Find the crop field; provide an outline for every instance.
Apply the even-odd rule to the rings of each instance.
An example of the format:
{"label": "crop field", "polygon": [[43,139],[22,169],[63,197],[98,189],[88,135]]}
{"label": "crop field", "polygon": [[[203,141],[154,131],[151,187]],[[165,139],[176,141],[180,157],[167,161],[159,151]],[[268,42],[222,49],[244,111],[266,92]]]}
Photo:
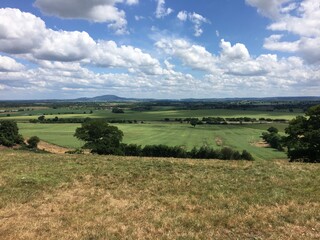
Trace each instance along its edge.
{"label": "crop field", "polygon": [[87,155],[36,154],[29,152],[9,150],[2,150],[0,157],[0,239],[62,239],[221,239],[320,239],[320,189],[318,185],[320,178],[320,164],[290,163],[286,160],[254,161],[231,161],[143,158]]}
{"label": "crop field", "polygon": [[177,118],[190,118],[217,117],[230,118],[235,117],[247,117],[259,119],[260,118],[283,119],[289,120],[302,113],[294,112],[289,112],[275,111],[271,112],[263,111],[236,110],[220,109],[196,110],[172,110],[150,111],[138,112],[140,111],[125,110],[124,114],[118,114],[112,113],[110,109],[102,110],[93,110],[91,114],[89,109],[76,110],[70,109],[49,109],[45,110],[30,111],[11,113],[9,117],[5,114],[0,114],[0,119],[10,119],[18,121],[27,121],[31,119],[36,119],[44,113],[46,118],[53,118],[57,117],[62,118],[105,118],[111,120],[121,120],[154,121],[161,121],[166,118],[173,120]]}
{"label": "crop field", "polygon": [[[259,145],[261,133],[271,126],[277,126],[281,132],[287,124],[278,124],[274,125],[266,124],[223,125],[200,125],[193,128],[190,124],[170,123],[146,123],[144,124],[115,124],[124,134],[123,143],[143,145],[162,144],[173,146],[182,146],[189,150],[194,147],[209,146],[214,148],[218,148],[227,146],[241,151],[245,149],[249,151],[257,159],[275,159],[286,158],[285,153]],[[75,130],[81,124],[41,124],[19,123],[20,132],[26,137],[30,137],[36,135],[45,141],[61,146],[71,148],[79,148],[84,144],[73,136]]]}

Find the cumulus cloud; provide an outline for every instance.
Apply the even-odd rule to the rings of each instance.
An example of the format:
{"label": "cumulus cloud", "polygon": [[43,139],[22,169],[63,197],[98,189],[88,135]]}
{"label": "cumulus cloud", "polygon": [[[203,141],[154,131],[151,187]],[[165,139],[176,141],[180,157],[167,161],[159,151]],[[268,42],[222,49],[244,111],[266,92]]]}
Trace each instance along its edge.
{"label": "cumulus cloud", "polygon": [[[257,8],[260,13],[272,19],[274,21],[267,28],[272,31],[283,32],[280,34],[274,34],[265,39],[264,47],[267,49],[272,50],[296,53],[303,57],[308,63],[316,64],[320,62],[320,50],[319,46],[320,38],[320,5],[318,0],[303,0],[298,3],[291,0],[274,0],[270,1],[256,0],[246,0],[247,3]],[[286,34],[294,34],[299,39],[292,41],[282,41]]]}
{"label": "cumulus cloud", "polygon": [[193,12],[194,13],[189,13],[185,11],[181,11],[177,14],[177,18],[181,21],[184,22],[188,20],[193,23],[194,27],[194,36],[198,37],[202,35],[203,31],[202,26],[203,23],[210,23],[210,21],[201,15],[197,13]]}
{"label": "cumulus cloud", "polygon": [[90,37],[88,33],[84,32],[80,32],[74,31],[75,32],[60,31],[46,30],[47,34],[42,43],[41,46],[33,51],[35,58],[39,59],[43,59],[53,61],[63,61],[61,62],[77,61],[81,60],[90,56],[95,47],[95,41]]}
{"label": "cumulus cloud", "polygon": [[[248,49],[244,44],[238,43],[232,44],[222,39],[220,43],[221,50],[219,55],[214,55],[200,45],[195,45],[183,39],[161,39],[156,43],[156,47],[172,57],[180,60],[184,65],[194,69],[203,71],[205,75],[203,79],[199,80],[198,84],[202,85],[196,88],[204,93],[211,89],[213,92],[226,94],[229,96],[236,94],[238,96],[245,92],[251,96],[255,95],[263,89],[266,91],[266,95],[270,95],[270,91],[274,95],[282,95],[284,90],[290,95],[291,91],[293,93],[304,86],[304,91],[302,94],[309,94],[315,90],[320,82],[320,69],[316,66],[306,66],[300,57],[279,58],[276,54],[263,54],[256,57],[250,56]],[[279,91],[274,90],[275,86]]]}
{"label": "cumulus cloud", "polygon": [[216,70],[215,64],[216,58],[202,46],[189,43],[189,42],[183,39],[161,39],[155,43],[155,46],[165,52],[165,53],[180,59],[184,65],[186,65],[194,69],[202,70],[212,72]]}
{"label": "cumulus cloud", "polygon": [[115,31],[116,34],[123,34],[127,33],[126,27],[127,25],[126,15],[124,11],[119,9],[116,5],[119,3],[129,4],[128,5],[138,4],[139,0],[90,0],[86,1],[70,0],[67,1],[63,0],[57,0],[53,1],[49,0],[36,0],[34,5],[39,8],[42,12],[62,18],[73,19],[83,19],[95,22],[104,22],[108,23],[108,27]]}
{"label": "cumulus cloud", "polygon": [[[91,64],[104,67],[117,68],[122,68],[132,72],[142,72],[150,74],[162,74],[162,70],[161,65],[158,60],[143,52],[141,49],[130,46],[119,46],[113,41],[101,41],[97,42],[91,38],[89,34],[85,32],[71,31],[55,31],[51,29],[47,29],[41,19],[37,18],[33,15],[24,13],[17,9],[0,9],[5,13],[3,18],[5,21],[1,22],[0,35],[0,40],[2,44],[0,50],[7,53],[15,53],[20,54],[24,53],[29,59],[35,62],[40,62],[37,60],[42,60],[50,62],[73,62],[82,61],[87,64]],[[24,31],[35,26],[42,27],[33,31]],[[37,31],[37,37],[32,36]],[[14,46],[11,42],[17,43]],[[28,44],[23,43],[27,40]]]}
{"label": "cumulus cloud", "polygon": [[155,12],[155,16],[158,18],[162,18],[166,16],[171,14],[174,10],[170,8],[166,8],[165,5],[165,0],[157,0],[157,7]]}
{"label": "cumulus cloud", "polygon": [[29,13],[23,12],[17,9],[6,8],[2,8],[0,11],[0,51],[8,53],[27,53],[40,46],[45,35],[45,23],[39,18]]}
{"label": "cumulus cloud", "polygon": [[226,59],[229,60],[246,60],[250,58],[249,52],[248,51],[245,45],[240,43],[237,43],[233,46],[232,47],[230,42],[226,42],[223,38],[220,43],[220,46],[222,50],[221,53],[221,57]]}
{"label": "cumulus cloud", "polygon": [[15,72],[20,71],[24,69],[24,66],[21,64],[17,62],[12,58],[5,56],[1,56],[0,54],[0,72]]}
{"label": "cumulus cloud", "polygon": [[159,61],[155,59],[150,55],[146,53],[143,53],[141,49],[130,46],[123,45],[119,46],[113,41],[101,41],[97,43],[97,47],[92,56],[92,62],[98,66],[107,67],[116,67],[127,68],[132,71],[141,71],[145,73],[152,74],[161,74],[162,70]]}
{"label": "cumulus cloud", "polygon": [[186,21],[188,17],[188,13],[185,11],[181,11],[177,14],[177,18],[181,21]]}

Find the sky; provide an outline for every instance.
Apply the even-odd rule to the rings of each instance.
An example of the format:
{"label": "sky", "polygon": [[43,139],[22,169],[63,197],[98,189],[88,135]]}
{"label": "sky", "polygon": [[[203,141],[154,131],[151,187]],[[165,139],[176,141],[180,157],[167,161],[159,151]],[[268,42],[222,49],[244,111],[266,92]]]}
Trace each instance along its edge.
{"label": "sky", "polygon": [[0,0],[0,100],[55,99],[71,99],[81,97],[91,97],[110,94],[125,97],[167,99],[196,98],[215,98],[293,96],[320,96],[320,0],[53,0]]}

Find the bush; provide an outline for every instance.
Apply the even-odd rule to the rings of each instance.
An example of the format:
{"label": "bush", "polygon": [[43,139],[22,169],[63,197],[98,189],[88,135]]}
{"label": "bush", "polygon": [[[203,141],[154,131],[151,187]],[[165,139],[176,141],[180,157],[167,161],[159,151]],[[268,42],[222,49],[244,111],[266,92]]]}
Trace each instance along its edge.
{"label": "bush", "polygon": [[38,145],[39,141],[40,143],[40,138],[36,136],[34,136],[30,137],[27,141],[28,145],[29,148],[33,148],[36,149]]}
{"label": "bush", "polygon": [[225,147],[221,149],[221,158],[224,160],[229,160],[233,159],[233,156],[234,152],[231,148]]}
{"label": "bush", "polygon": [[243,151],[241,155],[241,159],[245,160],[252,161],[255,159],[253,157],[248,151],[244,150]]}
{"label": "bush", "polygon": [[142,153],[142,149],[140,145],[132,144],[126,145],[128,144],[123,144],[121,145],[122,151],[123,152],[125,156],[140,156]]}

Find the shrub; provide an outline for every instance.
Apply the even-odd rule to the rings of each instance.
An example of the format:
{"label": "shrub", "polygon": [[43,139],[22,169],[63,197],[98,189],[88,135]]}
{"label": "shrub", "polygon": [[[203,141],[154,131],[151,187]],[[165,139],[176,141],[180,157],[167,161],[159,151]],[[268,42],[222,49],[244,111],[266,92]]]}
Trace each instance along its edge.
{"label": "shrub", "polygon": [[39,141],[40,143],[40,138],[36,136],[34,136],[30,137],[27,141],[29,149],[30,148],[35,148],[33,149],[37,148]]}
{"label": "shrub", "polygon": [[142,149],[140,145],[135,144],[131,144],[127,145],[128,144],[122,144],[121,147],[123,152],[125,156],[140,156],[142,152]]}
{"label": "shrub", "polygon": [[221,158],[224,160],[229,160],[233,159],[233,156],[234,152],[231,148],[225,147],[221,149]]}
{"label": "shrub", "polygon": [[246,160],[253,161],[254,159],[252,155],[246,150],[243,150],[242,154],[241,155],[241,159]]}

